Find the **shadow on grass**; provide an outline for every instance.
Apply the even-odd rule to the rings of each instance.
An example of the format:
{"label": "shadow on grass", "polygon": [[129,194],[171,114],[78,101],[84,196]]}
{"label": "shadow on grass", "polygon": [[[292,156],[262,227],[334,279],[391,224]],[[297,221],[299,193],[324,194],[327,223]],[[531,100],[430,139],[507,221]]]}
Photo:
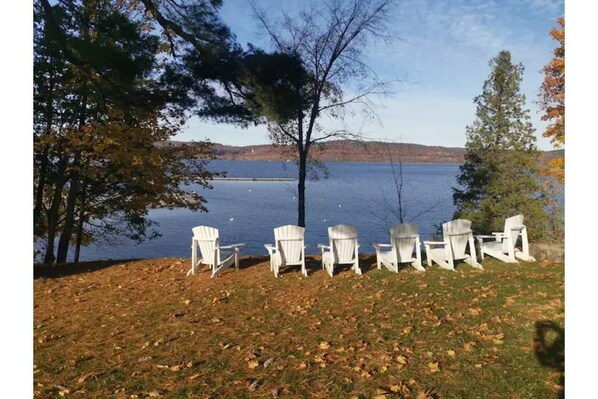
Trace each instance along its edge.
{"label": "shadow on grass", "polygon": [[269,262],[269,257],[267,256],[254,256],[252,255],[248,256],[242,256],[239,262],[239,270],[247,269],[257,265],[261,263],[268,262]]}
{"label": "shadow on grass", "polygon": [[564,339],[564,329],[560,325],[553,321],[547,320],[543,320],[535,323],[534,349],[537,360],[542,366],[553,370],[558,373],[558,379],[557,383],[560,388],[558,390],[558,398],[564,398],[564,388],[565,384],[564,367],[565,356]]}
{"label": "shadow on grass", "polygon": [[[317,255],[306,255],[305,260],[308,277],[313,275],[315,273],[322,270],[321,257]],[[365,274],[372,270],[376,269],[375,256],[368,254],[360,256],[360,268],[363,274]],[[242,259],[239,266],[240,269],[248,268],[260,263],[269,262],[269,258],[264,259],[264,257],[247,257],[249,258]],[[334,272],[335,275],[342,272],[349,272],[353,273],[351,264],[343,264],[339,265],[335,265]],[[280,270],[280,275],[297,272],[300,273],[300,266],[294,265],[295,266],[282,267]]]}
{"label": "shadow on grass", "polygon": [[67,263],[58,265],[54,264],[50,265],[42,264],[34,264],[34,279],[43,278],[57,278],[84,273],[89,273],[110,267],[116,265],[139,260],[140,259],[127,259],[125,260],[95,261],[93,262]]}

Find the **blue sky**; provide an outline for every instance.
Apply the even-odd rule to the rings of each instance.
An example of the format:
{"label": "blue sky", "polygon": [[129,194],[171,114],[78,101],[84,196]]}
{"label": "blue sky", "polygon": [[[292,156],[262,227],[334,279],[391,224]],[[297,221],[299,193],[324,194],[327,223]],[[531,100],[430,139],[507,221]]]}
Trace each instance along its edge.
{"label": "blue sky", "polygon": [[[514,61],[523,63],[525,70],[522,86],[541,150],[552,149],[548,140],[542,137],[545,124],[541,122],[535,102],[543,77],[539,70],[550,60],[556,43],[548,35],[558,17],[564,14],[563,0],[398,0],[394,9],[390,32],[396,39],[391,44],[378,43],[370,47],[367,61],[383,79],[402,81],[392,86],[393,96],[375,100],[379,122],[366,125],[363,130],[366,136],[421,144],[463,147],[465,143],[465,126],[473,121],[475,113],[473,98],[481,93],[482,85],[489,73],[488,61],[502,49],[510,50]],[[199,140],[207,138],[214,142],[235,145],[263,144],[269,142],[265,126],[242,129],[229,125],[206,122],[192,118],[176,140]],[[252,17],[251,9],[247,0],[225,0],[220,14],[242,44],[250,43],[268,49],[270,45]],[[285,1],[275,0],[258,0],[258,4],[273,17],[279,16],[282,8],[291,13],[309,4],[308,0]]]}

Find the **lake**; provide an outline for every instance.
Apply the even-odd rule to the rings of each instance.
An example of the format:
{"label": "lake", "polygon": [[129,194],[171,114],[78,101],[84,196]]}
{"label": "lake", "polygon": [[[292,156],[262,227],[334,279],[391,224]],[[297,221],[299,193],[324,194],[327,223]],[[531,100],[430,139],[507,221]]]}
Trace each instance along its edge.
{"label": "lake", "polygon": [[[192,227],[205,224],[220,229],[221,242],[226,245],[239,242],[247,244],[241,254],[267,255],[264,244],[273,242],[273,228],[287,224],[297,224],[296,182],[214,181],[212,190],[205,190],[197,186],[188,188],[202,193],[207,200],[208,213],[192,212],[185,209],[154,209],[149,212],[149,218],[158,223],[157,229],[162,237],[137,244],[125,238],[118,238],[110,242],[94,243],[81,249],[80,261],[107,259],[170,257],[190,257]],[[382,163],[327,163],[329,178],[306,182],[306,253],[319,254],[317,243],[327,243],[327,227],[342,223],[356,225],[359,230],[360,252],[374,252],[371,243],[389,243],[388,227],[398,222],[389,207],[396,207],[397,197],[391,165]],[[459,167],[455,164],[403,164],[403,201],[406,214],[405,220],[419,225],[422,240],[430,238],[436,229],[435,225],[451,219],[454,211],[451,187],[455,185]],[[228,177],[244,177],[295,178],[298,172],[294,163],[251,161],[212,161],[209,165],[210,170],[227,172]]]}

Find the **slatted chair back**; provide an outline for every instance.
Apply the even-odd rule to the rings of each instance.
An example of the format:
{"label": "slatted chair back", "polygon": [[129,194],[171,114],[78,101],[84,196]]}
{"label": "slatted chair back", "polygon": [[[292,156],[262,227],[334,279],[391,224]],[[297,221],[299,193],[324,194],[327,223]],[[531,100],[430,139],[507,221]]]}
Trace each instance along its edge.
{"label": "slatted chair back", "polygon": [[[504,234],[506,236],[510,236],[513,247],[515,247],[524,227],[524,216],[520,214],[515,216],[507,218],[505,221]],[[503,240],[502,249],[505,254],[509,252],[508,244],[509,246],[508,240]]]}
{"label": "slatted chair back", "polygon": [[418,236],[418,227],[414,224],[401,224],[391,228],[390,231],[391,243],[393,251],[397,256],[398,263],[410,261],[413,257],[414,248],[416,244]]}
{"label": "slatted chair back", "polygon": [[219,264],[220,260],[216,250],[219,245],[219,231],[218,229],[206,226],[197,226],[192,229],[194,235],[194,239],[197,241],[204,263],[215,265]]}
{"label": "slatted chair back", "polygon": [[443,231],[444,241],[449,242],[453,256],[453,259],[458,260],[467,258],[466,252],[466,248],[470,239],[472,236],[471,221],[463,219],[458,219],[447,222],[442,225]]}
{"label": "slatted chair back", "polygon": [[356,251],[358,244],[358,230],[356,227],[348,225],[336,225],[328,228],[328,232],[331,250],[334,259],[333,263],[337,264],[352,263],[355,261],[356,255]]}
{"label": "slatted chair back", "polygon": [[302,260],[303,253],[305,228],[303,227],[292,225],[286,225],[274,229],[274,233],[277,250],[281,258],[282,264],[299,264]]}

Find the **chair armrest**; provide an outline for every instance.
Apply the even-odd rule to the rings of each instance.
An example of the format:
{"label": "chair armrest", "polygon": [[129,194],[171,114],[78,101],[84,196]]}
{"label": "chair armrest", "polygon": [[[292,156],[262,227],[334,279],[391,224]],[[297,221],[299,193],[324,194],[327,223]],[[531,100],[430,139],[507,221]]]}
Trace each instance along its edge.
{"label": "chair armrest", "polygon": [[327,250],[330,251],[330,249],[331,249],[329,245],[319,244],[317,246],[321,251],[323,253],[327,251]]}
{"label": "chair armrest", "polygon": [[241,248],[247,245],[243,243],[238,243],[240,244],[233,244],[225,246],[221,246],[218,248],[223,249],[228,249]]}
{"label": "chair armrest", "polygon": [[448,242],[442,241],[423,241],[424,245],[443,245],[445,246],[449,244]]}
{"label": "chair armrest", "polygon": [[276,247],[274,245],[270,244],[265,244],[264,247],[266,248],[270,255],[272,255],[275,251],[276,253]]}
{"label": "chair armrest", "polygon": [[494,239],[497,237],[493,235],[476,235],[475,238],[479,240],[482,239]]}
{"label": "chair armrest", "polygon": [[384,248],[392,248],[392,245],[390,244],[379,244],[373,243],[372,246],[378,251]]}

